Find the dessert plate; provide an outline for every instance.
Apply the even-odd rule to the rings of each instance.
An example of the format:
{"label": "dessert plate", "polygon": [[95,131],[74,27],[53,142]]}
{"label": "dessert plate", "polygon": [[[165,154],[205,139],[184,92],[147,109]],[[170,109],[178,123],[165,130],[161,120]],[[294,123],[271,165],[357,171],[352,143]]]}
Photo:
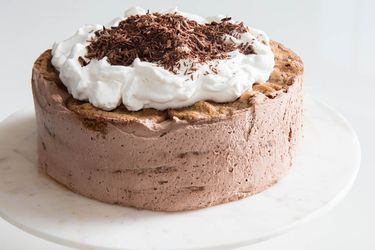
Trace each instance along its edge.
{"label": "dessert plate", "polygon": [[15,113],[0,124],[0,213],[3,218],[20,228],[36,236],[68,246],[87,249],[200,249],[227,249],[256,243],[285,232],[295,226],[330,209],[342,199],[349,190],[357,174],[360,163],[360,147],[356,134],[342,116],[323,104],[311,98],[306,98],[305,107],[305,137],[296,162],[288,175],[270,189],[251,197],[238,201],[209,208],[189,212],[167,213],[146,211],[106,204],[80,196],[66,189],[38,171],[37,167],[35,118],[33,110],[27,110]]}

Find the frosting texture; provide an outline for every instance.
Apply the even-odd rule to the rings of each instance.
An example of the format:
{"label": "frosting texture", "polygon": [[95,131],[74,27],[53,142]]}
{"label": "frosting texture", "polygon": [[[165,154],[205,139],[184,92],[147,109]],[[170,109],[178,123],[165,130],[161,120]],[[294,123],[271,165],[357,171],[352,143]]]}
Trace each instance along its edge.
{"label": "frosting texture", "polygon": [[[135,111],[145,108],[154,108],[160,110],[171,108],[179,108],[189,106],[201,100],[210,100],[221,103],[234,101],[243,93],[252,87],[253,83],[267,81],[274,67],[274,58],[267,35],[261,31],[251,28],[246,32],[234,36],[226,35],[222,38],[228,43],[241,44],[251,44],[255,54],[242,54],[238,49],[230,52],[228,58],[213,60],[207,62],[195,64],[196,70],[188,74],[185,72],[191,67],[192,61],[186,60],[179,62],[180,68],[174,72],[167,70],[156,63],[143,61],[136,57],[130,66],[111,65],[105,57],[99,60],[92,59],[83,67],[78,59],[87,55],[87,47],[95,36],[95,31],[103,29],[103,25],[86,25],[78,30],[73,36],[68,39],[53,45],[52,54],[52,63],[59,72],[60,79],[75,99],[89,102],[93,105],[104,110],[112,110],[123,103],[128,110]],[[104,27],[108,28],[115,27],[123,20],[135,15],[145,15],[146,11],[137,6],[126,11],[123,18],[117,18]],[[168,13],[175,13],[186,17],[199,23],[219,22],[224,16],[204,18],[197,16],[183,13],[177,10],[172,10]]]}

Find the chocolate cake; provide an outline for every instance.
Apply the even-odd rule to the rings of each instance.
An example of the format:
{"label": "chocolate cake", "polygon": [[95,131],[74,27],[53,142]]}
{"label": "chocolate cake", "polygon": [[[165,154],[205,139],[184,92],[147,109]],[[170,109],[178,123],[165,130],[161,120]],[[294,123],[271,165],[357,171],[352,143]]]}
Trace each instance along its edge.
{"label": "chocolate cake", "polygon": [[[38,130],[38,152],[40,167],[46,174],[73,191],[96,200],[132,207],[161,211],[176,211],[196,209],[236,200],[261,192],[275,183],[288,172],[295,158],[297,147],[302,138],[303,116],[303,63],[297,55],[279,43],[272,40],[269,44],[274,55],[274,67],[267,81],[252,83],[248,89],[232,101],[219,102],[212,100],[200,100],[188,106],[158,109],[145,106],[133,112],[125,103],[106,111],[95,103],[73,97],[74,93],[63,82],[59,70],[52,65],[53,57],[50,50],[45,51],[36,61],[33,68],[32,83]],[[208,28],[201,27],[192,32],[199,40],[186,33],[176,37],[169,26],[158,21],[157,28],[153,23],[156,19],[171,20],[183,27],[200,26],[196,23],[184,24],[186,20],[176,14],[157,14],[147,13],[142,15],[132,15],[114,27],[98,29],[86,49],[87,53],[77,59],[83,69],[94,60],[105,60],[111,65],[119,67],[131,66],[134,60],[157,62],[159,67],[176,75],[179,71],[178,61],[186,59],[193,61],[187,73],[189,78],[194,75],[196,65],[215,60],[227,60],[230,51],[236,50],[245,55],[257,52],[250,44],[225,44],[216,35],[239,29],[248,29],[242,23],[234,25],[225,18]],[[155,44],[136,28],[143,30],[149,28],[149,37],[159,38]],[[179,49],[181,45],[189,48],[188,52]],[[134,40],[142,45],[138,48],[133,46]],[[136,26],[138,21],[145,27]],[[169,44],[173,49],[165,48]]]}

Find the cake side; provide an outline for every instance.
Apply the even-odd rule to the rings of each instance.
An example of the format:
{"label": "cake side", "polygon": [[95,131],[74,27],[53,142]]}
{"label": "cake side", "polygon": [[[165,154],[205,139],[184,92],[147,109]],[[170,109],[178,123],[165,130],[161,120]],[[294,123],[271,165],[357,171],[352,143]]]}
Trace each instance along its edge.
{"label": "cake side", "polygon": [[278,43],[272,42],[277,62],[269,83],[255,84],[252,90],[246,93],[233,103],[222,104],[203,102],[185,109],[161,111],[150,109],[134,112],[130,112],[121,107],[112,112],[100,111],[89,104],[74,101],[60,82],[57,71],[50,65],[50,56],[45,53],[37,61],[33,69],[32,85],[36,112],[38,132],[38,151],[41,168],[50,176],[70,189],[85,196],[106,202],[147,209],[163,211],[175,211],[195,209],[240,199],[261,191],[272,185],[287,173],[293,161],[298,143],[302,137],[303,115],[303,65],[298,56]]}

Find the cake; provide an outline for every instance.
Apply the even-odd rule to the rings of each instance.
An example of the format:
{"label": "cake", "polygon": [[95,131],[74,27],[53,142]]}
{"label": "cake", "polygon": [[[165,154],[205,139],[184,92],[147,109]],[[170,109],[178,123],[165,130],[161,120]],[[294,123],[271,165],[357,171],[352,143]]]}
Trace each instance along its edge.
{"label": "cake", "polygon": [[[204,19],[175,10],[165,13],[149,13],[137,7],[127,11],[124,18],[117,19],[107,26],[96,25],[83,27],[71,39],[55,44],[52,50],[46,50],[34,63],[32,75],[32,87],[36,112],[38,153],[40,169],[52,178],[74,192],[103,202],[156,211],[178,211],[198,209],[241,199],[263,191],[277,182],[288,173],[296,156],[298,146],[302,138],[303,118],[303,63],[296,54],[276,41],[270,41],[264,33],[225,17]],[[246,42],[224,41],[230,35],[239,40],[243,38]],[[182,84],[174,79],[183,79]]]}

